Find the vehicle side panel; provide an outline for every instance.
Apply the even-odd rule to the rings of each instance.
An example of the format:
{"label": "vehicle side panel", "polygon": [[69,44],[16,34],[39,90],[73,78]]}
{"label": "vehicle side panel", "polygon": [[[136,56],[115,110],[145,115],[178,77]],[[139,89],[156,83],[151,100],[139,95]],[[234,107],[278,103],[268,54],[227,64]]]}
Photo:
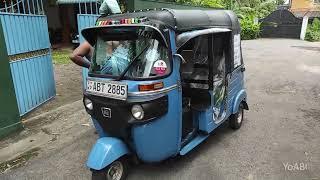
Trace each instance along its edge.
{"label": "vehicle side panel", "polygon": [[[234,107],[234,106],[239,105],[240,102],[244,100],[245,102],[246,100],[246,96],[244,84],[244,74],[241,70],[241,67],[243,67],[243,65],[241,65],[230,74],[230,78],[228,78],[228,84],[229,82],[228,89],[228,104],[227,117],[237,112],[237,110],[238,106],[235,110]],[[241,94],[243,95],[238,95]]]}
{"label": "vehicle side panel", "polygon": [[[139,158],[140,159],[145,162],[158,162],[166,159],[179,153],[181,144],[182,108],[182,96],[181,87],[179,87],[167,93],[169,102],[168,113],[162,117],[150,122],[150,123],[143,125],[137,125],[132,128],[132,138],[134,143],[134,147]],[[177,58],[173,60],[173,70],[172,74],[167,79],[172,82],[167,84],[177,84],[180,80],[180,60]],[[176,54],[175,36],[174,32],[170,30],[170,38],[172,54]]]}

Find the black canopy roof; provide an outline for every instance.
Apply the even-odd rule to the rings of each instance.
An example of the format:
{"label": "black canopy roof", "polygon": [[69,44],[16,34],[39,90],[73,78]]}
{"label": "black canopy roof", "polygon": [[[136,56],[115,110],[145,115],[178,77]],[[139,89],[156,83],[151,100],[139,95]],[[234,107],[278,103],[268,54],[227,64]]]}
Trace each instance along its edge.
{"label": "black canopy roof", "polygon": [[[133,18],[137,18],[146,17],[150,20],[139,24],[139,26],[143,26],[147,25],[153,27],[157,30],[163,31],[166,28],[171,28],[179,32],[182,37],[178,36],[177,43],[178,47],[184,44],[190,37],[188,36],[193,36],[198,33],[205,29],[209,31],[217,31],[216,27],[224,32],[228,29],[230,30],[235,34],[240,34],[240,27],[237,16],[231,11],[227,10],[186,10],[164,9],[159,10],[149,10],[130,13],[117,14],[99,17],[97,21],[119,21],[124,19]],[[134,25],[129,25],[113,24],[115,25],[101,26],[88,28],[83,30],[82,34],[89,43],[95,45],[96,33],[105,28],[121,27],[126,26],[136,26]],[[182,32],[186,32],[189,31],[193,31],[193,33],[185,35],[186,34]],[[168,43],[166,39],[163,37],[164,41]],[[193,30],[199,30],[196,32]]]}
{"label": "black canopy roof", "polygon": [[201,29],[210,28],[214,27],[227,28],[231,29],[235,33],[240,33],[240,27],[237,16],[232,11],[226,10],[187,10],[165,9],[159,10],[149,10],[130,13],[117,14],[106,16],[101,16],[98,20],[102,21],[107,19],[118,20],[127,18],[144,17],[142,16],[148,17],[148,19],[154,23],[171,27],[177,31],[185,31],[197,29]]}

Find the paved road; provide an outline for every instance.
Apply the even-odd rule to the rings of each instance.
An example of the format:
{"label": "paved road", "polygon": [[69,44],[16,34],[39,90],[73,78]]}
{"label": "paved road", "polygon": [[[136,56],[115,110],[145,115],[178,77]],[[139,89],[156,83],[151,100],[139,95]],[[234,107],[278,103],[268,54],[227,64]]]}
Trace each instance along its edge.
{"label": "paved road", "polygon": [[[320,179],[320,44],[300,41],[279,39],[275,40],[265,39],[249,41],[243,42],[243,48],[246,65],[246,79],[250,110],[246,115],[246,120],[240,130],[232,131],[225,125],[218,129],[211,137],[195,150],[183,157],[176,158],[157,165],[140,165],[133,168],[128,178],[129,180],[154,179],[181,179],[185,180],[202,179],[299,179]],[[38,156],[29,161],[26,166],[9,171],[0,177],[0,179],[90,179],[90,173],[85,167],[86,156],[96,137],[92,129],[77,123],[79,119],[87,119],[83,112],[72,115],[74,116],[68,119],[75,125],[67,129],[71,132],[77,132],[77,134],[66,141],[63,137],[58,137],[56,141],[44,148]],[[299,170],[293,166],[299,162]],[[300,163],[304,164],[300,170]]]}

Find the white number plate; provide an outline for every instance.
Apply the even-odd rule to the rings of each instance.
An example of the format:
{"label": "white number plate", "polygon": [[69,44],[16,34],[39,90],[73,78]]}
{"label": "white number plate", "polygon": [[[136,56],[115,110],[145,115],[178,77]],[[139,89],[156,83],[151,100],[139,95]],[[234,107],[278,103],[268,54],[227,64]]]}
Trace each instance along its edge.
{"label": "white number plate", "polygon": [[112,81],[100,81],[87,79],[87,87],[86,91],[91,94],[98,95],[115,99],[126,100],[127,98],[127,84],[123,83],[116,82]]}

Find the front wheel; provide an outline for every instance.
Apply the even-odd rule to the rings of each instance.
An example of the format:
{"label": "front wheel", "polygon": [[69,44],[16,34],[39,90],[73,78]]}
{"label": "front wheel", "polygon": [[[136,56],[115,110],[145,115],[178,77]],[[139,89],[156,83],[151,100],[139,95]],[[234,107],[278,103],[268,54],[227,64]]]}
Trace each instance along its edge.
{"label": "front wheel", "polygon": [[97,171],[96,170],[92,170],[92,180],[125,180],[127,176],[128,172],[128,164],[125,158],[120,158],[105,168],[101,170]]}
{"label": "front wheel", "polygon": [[240,104],[238,111],[236,114],[232,114],[230,117],[229,121],[229,125],[232,129],[236,129],[235,130],[240,128],[241,127],[244,116],[244,110],[242,104]]}

